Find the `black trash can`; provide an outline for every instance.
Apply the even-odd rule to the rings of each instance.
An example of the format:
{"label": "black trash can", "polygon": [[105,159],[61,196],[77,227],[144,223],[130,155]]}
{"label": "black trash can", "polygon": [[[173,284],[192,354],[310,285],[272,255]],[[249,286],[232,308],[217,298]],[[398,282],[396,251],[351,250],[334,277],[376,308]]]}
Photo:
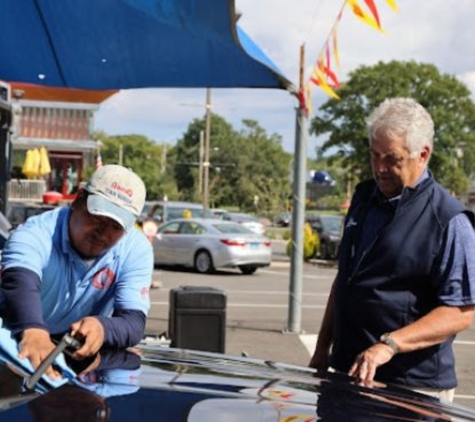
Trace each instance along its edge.
{"label": "black trash can", "polygon": [[168,333],[171,340],[171,347],[222,353],[225,353],[226,311],[226,295],[224,291],[210,287],[188,286],[181,286],[170,290],[169,303],[169,326]]}

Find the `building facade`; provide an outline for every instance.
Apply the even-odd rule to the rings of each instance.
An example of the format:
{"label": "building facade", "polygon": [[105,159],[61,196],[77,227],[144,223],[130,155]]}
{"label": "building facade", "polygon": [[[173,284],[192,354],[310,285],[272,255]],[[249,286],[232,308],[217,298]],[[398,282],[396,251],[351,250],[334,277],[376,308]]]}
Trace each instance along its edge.
{"label": "building facade", "polygon": [[[36,181],[44,181],[44,191],[55,191],[61,193],[64,199],[73,199],[81,183],[85,177],[84,171],[87,166],[94,166],[95,159],[100,143],[93,138],[94,120],[94,114],[101,102],[112,95],[117,91],[90,91],[42,87],[33,85],[11,83],[11,89],[12,103],[15,109],[14,128],[12,137],[13,153],[12,179],[10,183],[10,199],[14,199],[19,190],[14,188],[20,179],[23,189],[27,184],[33,185],[35,180],[25,181],[21,172],[20,163],[24,161],[27,150],[46,148],[50,164],[51,170],[49,174],[39,176]],[[38,189],[33,189],[28,195],[39,196]],[[25,194],[23,190],[20,196]]]}

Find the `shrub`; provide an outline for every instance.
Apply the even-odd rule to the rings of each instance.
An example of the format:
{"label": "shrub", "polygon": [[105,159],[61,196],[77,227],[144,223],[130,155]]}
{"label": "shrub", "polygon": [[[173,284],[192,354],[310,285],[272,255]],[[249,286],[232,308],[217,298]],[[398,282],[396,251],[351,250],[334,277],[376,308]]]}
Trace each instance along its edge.
{"label": "shrub", "polygon": [[[320,246],[320,240],[318,234],[313,231],[310,225],[307,222],[304,226],[303,253],[303,257],[305,261],[316,257],[318,251]],[[291,256],[292,245],[292,241],[290,238],[287,243],[286,250],[287,256]]]}
{"label": "shrub", "polygon": [[276,234],[274,230],[267,230],[265,235],[270,239],[273,240],[277,239],[276,238]]}

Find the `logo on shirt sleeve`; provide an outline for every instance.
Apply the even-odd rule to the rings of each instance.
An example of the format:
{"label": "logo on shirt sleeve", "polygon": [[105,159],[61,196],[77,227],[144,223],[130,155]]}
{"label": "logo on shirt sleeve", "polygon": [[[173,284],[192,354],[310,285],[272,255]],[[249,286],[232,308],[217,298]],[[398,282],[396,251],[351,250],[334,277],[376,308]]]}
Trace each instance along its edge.
{"label": "logo on shirt sleeve", "polygon": [[149,288],[146,287],[142,287],[141,292],[140,290],[141,298],[144,300],[148,299],[149,295]]}
{"label": "logo on shirt sleeve", "polygon": [[107,289],[112,285],[115,280],[115,273],[109,268],[104,268],[100,270],[93,276],[92,284],[96,289],[103,290]]}

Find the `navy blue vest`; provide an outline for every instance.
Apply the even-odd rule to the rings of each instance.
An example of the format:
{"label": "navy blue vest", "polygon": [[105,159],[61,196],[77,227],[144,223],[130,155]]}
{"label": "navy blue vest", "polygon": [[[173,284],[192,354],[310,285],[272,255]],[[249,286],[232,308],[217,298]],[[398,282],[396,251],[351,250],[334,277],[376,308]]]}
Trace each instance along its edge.
{"label": "navy blue vest", "polygon": [[[358,186],[346,219],[346,226],[339,253],[339,275],[336,285],[334,307],[334,340],[330,364],[337,370],[347,372],[358,354],[375,343],[383,333],[394,331],[413,322],[439,305],[435,292],[435,274],[439,267],[445,231],[451,218],[465,210],[463,206],[444,189],[431,176],[419,184],[416,189],[405,188],[392,219],[379,234],[357,263],[351,261],[357,247],[362,224],[372,224],[365,219],[372,202],[378,199],[374,196],[376,185],[374,181],[364,182]],[[378,368],[375,379],[380,381],[396,383],[408,386],[445,389],[452,388],[457,384],[451,338],[441,344],[409,353],[398,354],[388,363]],[[469,216],[473,222],[473,213],[467,212]]]}

